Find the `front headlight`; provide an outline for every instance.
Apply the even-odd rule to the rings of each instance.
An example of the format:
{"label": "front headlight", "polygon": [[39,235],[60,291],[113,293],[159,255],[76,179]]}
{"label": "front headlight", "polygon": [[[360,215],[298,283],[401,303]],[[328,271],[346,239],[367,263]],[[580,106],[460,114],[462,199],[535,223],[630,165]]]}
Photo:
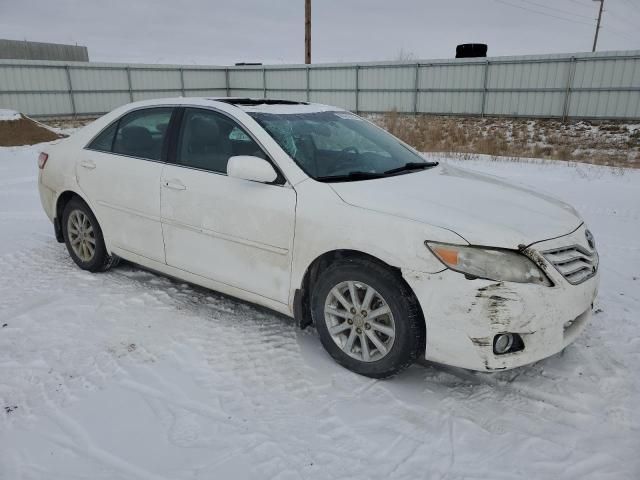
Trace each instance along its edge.
{"label": "front headlight", "polygon": [[480,278],[498,281],[505,281],[521,283],[533,283],[550,286],[551,282],[540,268],[532,261],[520,252],[504,249],[463,246],[433,242],[424,242],[429,249],[444,265],[453,270],[475,278]]}

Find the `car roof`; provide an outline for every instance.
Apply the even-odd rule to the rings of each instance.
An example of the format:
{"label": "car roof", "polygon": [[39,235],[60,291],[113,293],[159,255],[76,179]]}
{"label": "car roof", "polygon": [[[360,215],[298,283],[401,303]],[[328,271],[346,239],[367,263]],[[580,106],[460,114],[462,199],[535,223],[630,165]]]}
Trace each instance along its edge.
{"label": "car roof", "polygon": [[167,105],[218,106],[227,111],[229,105],[233,106],[247,113],[297,114],[304,113],[312,113],[332,111],[345,111],[339,107],[313,103],[285,100],[257,98],[237,97],[176,97],[174,98],[162,98],[139,101],[128,105],[133,106],[144,107],[158,105]]}
{"label": "car roof", "polygon": [[230,97],[216,97],[209,100],[233,105],[248,113],[294,114],[305,113],[312,113],[330,111],[344,111],[341,108],[327,105],[297,101],[288,100]]}

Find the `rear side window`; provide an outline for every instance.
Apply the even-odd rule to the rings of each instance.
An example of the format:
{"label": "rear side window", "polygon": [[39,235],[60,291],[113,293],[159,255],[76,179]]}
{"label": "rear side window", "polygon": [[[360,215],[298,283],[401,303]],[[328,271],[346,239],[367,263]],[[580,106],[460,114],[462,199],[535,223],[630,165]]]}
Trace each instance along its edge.
{"label": "rear side window", "polygon": [[89,144],[87,148],[94,150],[106,152],[111,152],[113,144],[113,141],[117,127],[118,122],[116,121],[104,130]]}
{"label": "rear side window", "polygon": [[160,160],[163,144],[171,117],[173,108],[161,107],[134,111],[122,117],[118,124],[117,131],[113,144],[113,153],[115,153],[153,160]]}
{"label": "rear side window", "polygon": [[210,110],[186,108],[183,118],[181,132],[178,144],[177,164],[200,169],[226,174],[229,157],[240,155],[249,155],[267,159],[266,155],[258,144],[235,122],[226,116]]}

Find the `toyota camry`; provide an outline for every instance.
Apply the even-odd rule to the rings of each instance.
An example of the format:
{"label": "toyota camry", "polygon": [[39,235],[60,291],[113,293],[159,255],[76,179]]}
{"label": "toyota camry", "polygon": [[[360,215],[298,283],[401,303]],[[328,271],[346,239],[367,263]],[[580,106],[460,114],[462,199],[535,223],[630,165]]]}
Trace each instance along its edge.
{"label": "toyota camry", "polygon": [[293,316],[301,328],[313,324],[326,351],[340,364],[357,373],[376,378],[390,377],[420,358],[484,372],[519,367],[560,352],[578,336],[588,322],[598,286],[598,256],[594,238],[577,212],[570,206],[544,194],[496,178],[425,159],[413,148],[366,120],[340,108],[302,102],[241,98],[179,98],[142,101],[120,107],[42,152],[39,157],[39,192],[44,209],[53,224],[57,240],[65,243],[71,259],[82,269],[94,272],[106,271],[120,259]]}

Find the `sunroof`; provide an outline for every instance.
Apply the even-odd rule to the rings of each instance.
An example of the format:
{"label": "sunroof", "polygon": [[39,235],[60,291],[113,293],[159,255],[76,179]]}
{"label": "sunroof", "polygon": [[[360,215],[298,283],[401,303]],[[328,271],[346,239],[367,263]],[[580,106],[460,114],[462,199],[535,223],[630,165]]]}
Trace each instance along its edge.
{"label": "sunroof", "polygon": [[307,102],[301,102],[288,100],[266,99],[244,98],[216,98],[211,100],[217,101],[234,105],[307,105]]}

